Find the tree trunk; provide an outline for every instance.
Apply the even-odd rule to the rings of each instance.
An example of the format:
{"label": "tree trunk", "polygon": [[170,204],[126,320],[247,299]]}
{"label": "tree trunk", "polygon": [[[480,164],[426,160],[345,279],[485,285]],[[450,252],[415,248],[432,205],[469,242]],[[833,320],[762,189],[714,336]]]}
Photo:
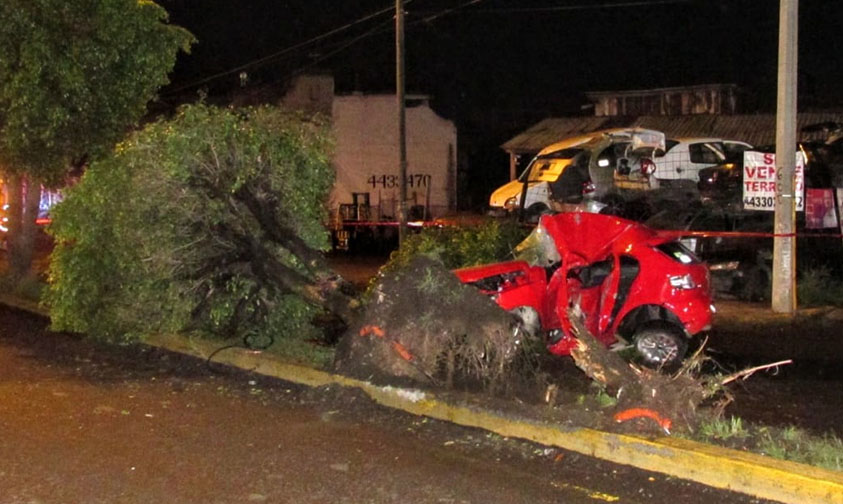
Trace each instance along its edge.
{"label": "tree trunk", "polygon": [[36,221],[38,214],[40,199],[40,185],[23,175],[17,175],[10,178],[8,242],[9,254],[9,273],[13,280],[20,280],[29,273],[33,260],[37,228]]}

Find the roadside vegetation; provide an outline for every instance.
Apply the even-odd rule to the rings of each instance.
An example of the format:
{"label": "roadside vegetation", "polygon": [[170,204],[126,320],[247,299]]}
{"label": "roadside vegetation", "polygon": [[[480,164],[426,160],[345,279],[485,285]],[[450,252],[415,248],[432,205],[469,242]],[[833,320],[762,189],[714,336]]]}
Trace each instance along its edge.
{"label": "roadside vegetation", "polygon": [[695,432],[679,432],[680,436],[698,441],[720,445],[739,450],[755,452],[778,459],[802,463],[836,471],[843,471],[843,440],[832,434],[818,435],[793,426],[776,427],[751,424],[735,416],[727,418],[717,416],[704,420]]}
{"label": "roadside vegetation", "polygon": [[20,280],[30,269],[36,241],[41,189],[62,187],[89,162],[107,154],[147,112],[147,104],[154,99],[160,87],[166,84],[179,51],[188,51],[195,38],[188,32],[167,22],[168,13],[153,1],[120,0],[93,2],[85,0],[4,0],[0,6],[0,113],[0,170],[9,197],[7,245],[9,277],[12,282]]}
{"label": "roadside vegetation", "polygon": [[242,341],[249,346],[262,348],[281,338],[315,339],[319,333],[310,321],[325,311],[347,320],[355,299],[345,293],[324,262],[323,252],[328,246],[323,202],[334,180],[330,163],[331,141],[325,124],[318,119],[302,117],[273,108],[223,109],[202,105],[184,107],[174,118],[151,123],[120,144],[111,157],[92,163],[80,182],[67,192],[66,199],[55,208],[50,233],[56,241],[49,268],[49,288],[44,299],[51,312],[53,329],[85,333],[94,338],[116,341],[134,340],[155,332],[192,332]]}
{"label": "roadside vegetation", "polygon": [[526,237],[530,230],[526,228],[513,219],[506,220],[488,220],[476,226],[431,228],[424,229],[417,233],[410,234],[400,248],[392,253],[382,271],[389,271],[404,267],[417,255],[424,255],[439,260],[447,269],[453,269],[500,261],[510,257],[516,246]]}
{"label": "roadside vegetation", "polygon": [[832,273],[830,268],[826,267],[817,267],[803,272],[797,283],[797,299],[800,306],[808,307],[829,306],[843,306],[843,282]]}

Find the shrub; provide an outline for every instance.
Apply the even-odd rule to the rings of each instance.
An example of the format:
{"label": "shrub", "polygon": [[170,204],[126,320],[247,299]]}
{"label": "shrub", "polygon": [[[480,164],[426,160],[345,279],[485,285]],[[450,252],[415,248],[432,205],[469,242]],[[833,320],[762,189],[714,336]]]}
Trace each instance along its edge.
{"label": "shrub", "polygon": [[99,338],[124,339],[155,331],[200,329],[228,337],[237,336],[267,341],[279,335],[293,334],[305,337],[313,330],[309,322],[330,295],[312,287],[326,277],[319,252],[327,248],[324,202],[333,183],[329,141],[324,124],[270,108],[228,110],[198,105],[183,108],[173,120],[154,122],[119,145],[112,157],[91,165],[81,181],[55,210],[51,232],[57,242],[50,268],[50,288],[44,300],[50,308],[54,329],[84,332]]}
{"label": "shrub", "polygon": [[839,305],[843,304],[843,285],[841,285],[840,280],[833,277],[829,268],[825,267],[819,267],[806,270],[800,277],[797,284],[797,297],[800,305],[806,306]]}
{"label": "shrub", "polygon": [[504,260],[511,255],[516,245],[525,238],[529,231],[513,220],[489,220],[477,226],[432,228],[424,229],[418,233],[409,235],[399,249],[392,254],[385,268],[388,270],[405,266],[417,255],[424,255],[437,258],[449,269],[453,269]]}

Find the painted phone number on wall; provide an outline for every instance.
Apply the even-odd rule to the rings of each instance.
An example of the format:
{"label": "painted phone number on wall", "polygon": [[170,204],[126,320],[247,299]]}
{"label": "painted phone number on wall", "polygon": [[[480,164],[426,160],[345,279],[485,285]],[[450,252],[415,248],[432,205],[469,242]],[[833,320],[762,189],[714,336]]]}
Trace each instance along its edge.
{"label": "painted phone number on wall", "polygon": [[[384,174],[378,175],[373,174],[368,178],[367,182],[373,189],[380,188],[396,188],[400,186],[400,177],[397,175],[388,175]],[[407,187],[429,187],[431,184],[432,175],[418,174],[407,174],[406,183]]]}

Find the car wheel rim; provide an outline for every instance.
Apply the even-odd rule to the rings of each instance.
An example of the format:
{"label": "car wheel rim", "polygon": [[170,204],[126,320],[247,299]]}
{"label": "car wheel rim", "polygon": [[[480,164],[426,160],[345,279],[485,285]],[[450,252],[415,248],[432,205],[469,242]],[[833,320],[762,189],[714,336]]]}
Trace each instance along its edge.
{"label": "car wheel rim", "polygon": [[647,363],[658,365],[663,365],[670,362],[675,359],[679,352],[679,346],[675,339],[669,335],[661,333],[652,333],[643,336],[636,341],[636,348],[638,352]]}

